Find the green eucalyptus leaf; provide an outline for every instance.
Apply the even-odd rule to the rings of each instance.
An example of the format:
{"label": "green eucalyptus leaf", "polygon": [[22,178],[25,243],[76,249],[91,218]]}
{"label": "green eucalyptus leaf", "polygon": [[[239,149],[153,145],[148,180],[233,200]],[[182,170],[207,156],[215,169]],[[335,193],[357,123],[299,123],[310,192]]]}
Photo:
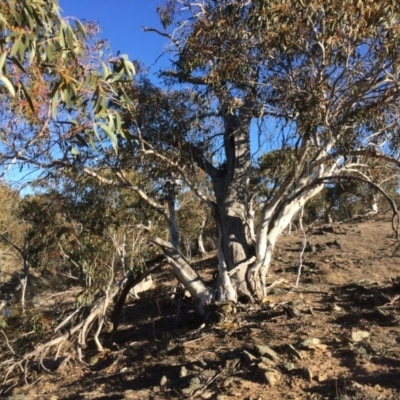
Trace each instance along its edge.
{"label": "green eucalyptus leaf", "polygon": [[8,25],[7,21],[6,20],[3,16],[4,15],[0,14],[0,28],[3,29],[4,29],[4,27]]}
{"label": "green eucalyptus leaf", "polygon": [[2,70],[6,60],[7,54],[8,53],[4,51],[0,56],[0,71]]}
{"label": "green eucalyptus leaf", "polygon": [[56,91],[53,96],[51,102],[51,108],[53,120],[57,118],[57,112],[59,101],[59,99],[58,92]]}
{"label": "green eucalyptus leaf", "polygon": [[75,24],[78,30],[82,35],[84,39],[87,39],[87,36],[85,28],[81,22],[77,19],[75,20]]}
{"label": "green eucalyptus leaf", "polygon": [[76,51],[75,47],[76,47],[74,34],[73,34],[72,30],[68,25],[66,28],[66,37],[69,49],[73,51],[74,52]]}
{"label": "green eucalyptus leaf", "polygon": [[0,79],[6,87],[12,96],[15,97],[16,94],[14,86],[10,80],[4,76],[0,76]]}
{"label": "green eucalyptus leaf", "polygon": [[109,122],[108,124],[108,128],[111,130],[115,129],[114,128],[114,118],[113,114],[109,113],[111,114],[108,114],[107,118]]}
{"label": "green eucalyptus leaf", "polygon": [[79,149],[74,146],[72,146],[71,150],[71,154],[75,156],[80,155],[80,153]]}
{"label": "green eucalyptus leaf", "polygon": [[102,71],[102,77],[105,81],[110,74],[111,76],[111,73],[108,67],[105,63],[101,61]]}
{"label": "green eucalyptus leaf", "polygon": [[95,151],[97,150],[95,144],[94,140],[93,135],[89,134],[88,136],[89,142],[93,150]]}
{"label": "green eucalyptus leaf", "polygon": [[111,141],[115,152],[118,153],[118,142],[117,138],[115,134],[107,125],[103,124],[99,124],[99,125],[110,139]]}
{"label": "green eucalyptus leaf", "polygon": [[118,134],[121,130],[122,122],[120,114],[117,112],[115,112],[114,117],[115,115],[116,125],[116,132],[118,132]]}
{"label": "green eucalyptus leaf", "polygon": [[61,91],[61,95],[62,99],[67,106],[68,108],[72,108],[73,103],[72,102],[70,97],[70,93],[69,92],[68,87],[66,87]]}
{"label": "green eucalyptus leaf", "polygon": [[22,48],[24,47],[22,39],[22,37],[19,37],[14,43],[11,50],[10,55],[12,57],[16,55],[19,51],[21,47]]}
{"label": "green eucalyptus leaf", "polygon": [[95,134],[101,145],[104,151],[104,147],[100,136],[97,129],[97,124],[95,124],[97,123],[93,124],[93,131]]}
{"label": "green eucalyptus leaf", "polygon": [[6,320],[2,317],[0,315],[0,328],[7,328],[8,325],[7,324]]}
{"label": "green eucalyptus leaf", "polygon": [[131,79],[132,79],[136,73],[135,67],[134,66],[132,62],[128,60],[122,60],[122,61],[124,68],[125,72],[130,80]]}

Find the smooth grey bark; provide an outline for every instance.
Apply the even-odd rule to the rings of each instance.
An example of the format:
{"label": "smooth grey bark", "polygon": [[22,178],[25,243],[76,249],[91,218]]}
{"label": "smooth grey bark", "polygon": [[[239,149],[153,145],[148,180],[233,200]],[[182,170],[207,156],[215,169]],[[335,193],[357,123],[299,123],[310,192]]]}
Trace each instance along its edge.
{"label": "smooth grey bark", "polygon": [[206,218],[203,218],[202,225],[201,225],[199,234],[197,238],[197,241],[199,254],[201,257],[205,255],[207,253],[204,246],[203,237],[206,220]]}
{"label": "smooth grey bark", "polygon": [[228,280],[231,280],[231,285],[235,288],[237,297],[244,296],[253,299],[248,287],[245,269],[239,269],[231,276],[227,274],[255,254],[249,239],[249,227],[248,218],[250,214],[249,181],[251,163],[250,159],[250,118],[245,114],[244,107],[235,114],[231,114],[226,110],[224,117],[224,144],[226,161],[216,175],[212,177],[214,192],[216,197],[215,216],[219,234],[219,256],[220,274],[225,274],[219,278],[223,280],[225,286],[230,290]]}

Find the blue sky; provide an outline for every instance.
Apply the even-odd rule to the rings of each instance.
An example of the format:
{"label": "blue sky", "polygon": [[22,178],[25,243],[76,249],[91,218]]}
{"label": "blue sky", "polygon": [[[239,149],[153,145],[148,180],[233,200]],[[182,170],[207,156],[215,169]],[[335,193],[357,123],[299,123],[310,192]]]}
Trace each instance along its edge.
{"label": "blue sky", "polygon": [[141,60],[154,73],[168,62],[169,54],[165,55],[155,64],[156,60],[163,52],[167,39],[151,32],[145,33],[142,28],[144,26],[162,29],[156,10],[159,5],[163,4],[163,0],[58,0],[62,11],[62,16],[67,17],[75,17],[97,22],[100,26],[102,31],[99,37],[109,40],[111,49],[115,55],[119,51],[123,54],[128,54],[131,60]]}

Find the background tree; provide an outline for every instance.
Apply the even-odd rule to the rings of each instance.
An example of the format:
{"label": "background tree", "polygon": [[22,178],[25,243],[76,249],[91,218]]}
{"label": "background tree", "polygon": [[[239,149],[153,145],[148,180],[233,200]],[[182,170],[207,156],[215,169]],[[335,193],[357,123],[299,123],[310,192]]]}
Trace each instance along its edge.
{"label": "background tree", "polygon": [[26,222],[21,219],[18,212],[21,200],[19,193],[3,183],[0,187],[0,197],[3,205],[0,215],[0,248],[1,253],[0,278],[2,282],[7,283],[12,282],[14,278],[17,278],[18,283],[11,293],[0,300],[0,311],[4,308],[9,300],[16,295],[22,287],[21,303],[23,308],[25,304],[25,292],[29,267],[27,257],[28,241],[26,236],[27,226]]}

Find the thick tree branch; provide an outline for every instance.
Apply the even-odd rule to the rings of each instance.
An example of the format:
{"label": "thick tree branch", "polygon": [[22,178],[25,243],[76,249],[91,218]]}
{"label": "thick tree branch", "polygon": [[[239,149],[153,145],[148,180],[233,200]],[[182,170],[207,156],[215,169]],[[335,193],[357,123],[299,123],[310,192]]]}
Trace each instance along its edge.
{"label": "thick tree branch", "polygon": [[181,73],[171,70],[167,70],[161,73],[162,76],[171,77],[175,78],[183,82],[189,83],[195,85],[208,85],[207,81],[207,77],[203,76],[195,77],[197,76],[192,76]]}

